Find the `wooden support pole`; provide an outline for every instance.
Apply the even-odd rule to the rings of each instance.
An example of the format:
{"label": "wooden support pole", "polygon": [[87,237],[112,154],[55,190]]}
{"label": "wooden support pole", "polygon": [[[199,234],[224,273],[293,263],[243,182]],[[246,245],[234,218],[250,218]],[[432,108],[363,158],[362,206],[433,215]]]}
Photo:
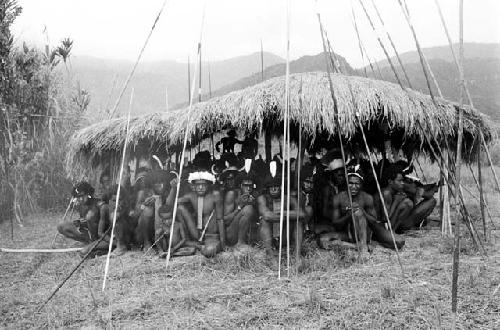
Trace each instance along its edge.
{"label": "wooden support pole", "polygon": [[485,206],[484,195],[482,178],[481,159],[481,145],[479,145],[478,148],[478,157],[477,161],[478,173],[479,193],[481,217],[482,218],[483,228],[484,239],[487,240],[487,232],[485,216]]}
{"label": "wooden support pole", "polygon": [[[451,307],[453,315],[453,319],[452,328],[455,329],[457,320],[458,287],[459,266],[460,246],[460,221],[458,217],[455,222],[453,259],[452,282],[452,296]],[[458,135],[455,174],[456,183],[456,191],[460,191],[460,179],[462,143],[463,135],[463,99],[464,81],[463,70],[461,70],[459,89],[460,87],[460,102],[458,122]],[[463,68],[463,0],[459,0],[459,15],[460,49],[459,56],[460,68]],[[460,207],[457,200],[457,215],[460,215]]]}

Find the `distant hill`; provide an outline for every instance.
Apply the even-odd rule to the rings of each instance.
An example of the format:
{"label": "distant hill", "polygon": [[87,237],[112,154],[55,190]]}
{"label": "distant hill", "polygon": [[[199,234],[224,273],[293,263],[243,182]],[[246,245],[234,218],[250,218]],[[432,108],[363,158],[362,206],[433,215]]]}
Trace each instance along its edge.
{"label": "distant hill", "polygon": [[[466,43],[464,47],[464,73],[475,107],[492,118],[495,122],[500,122],[500,44],[488,44]],[[448,46],[423,49],[442,91],[444,97],[453,101],[459,101],[459,93],[458,86],[459,78],[451,52]],[[424,93],[429,94],[427,85],[417,52],[402,53],[402,59],[414,88]],[[388,61],[380,61],[383,80],[397,82],[390,66],[385,65]],[[398,65],[400,79],[404,80],[403,74]],[[358,69],[357,74],[364,75],[364,69]],[[367,71],[372,75],[367,67]],[[374,75],[378,79],[378,74]]]}
{"label": "distant hill", "polygon": [[[464,43],[464,58],[470,59],[473,58],[495,58],[500,59],[500,44],[496,43]],[[423,52],[428,60],[440,59],[449,62],[453,62],[453,57],[449,46],[448,45],[442,46],[423,48]],[[419,63],[420,59],[417,51],[411,51],[399,54],[404,64],[411,63]],[[389,66],[388,61],[385,58],[384,60],[377,62],[380,67]],[[454,43],[453,49],[458,58],[459,45]],[[391,58],[394,64],[397,64],[396,56]]]}
{"label": "distant hill", "polygon": [[[165,108],[165,96],[167,88],[169,108],[188,100],[188,64],[172,61],[140,62],[129,86],[134,88],[134,114],[148,113],[158,111]],[[72,74],[79,80],[81,87],[89,91],[91,98],[90,108],[92,112],[101,111],[106,108],[110,109],[114,104],[121,88],[133,65],[130,61],[104,59],[82,56],[73,56],[71,60]],[[202,62],[202,86],[203,92],[208,92],[209,81],[208,76],[208,69],[210,65],[211,90],[215,90],[261,70],[261,53],[252,54],[209,63]],[[271,53],[264,52],[264,67],[272,66],[285,60]],[[122,99],[118,110],[122,112],[127,108],[128,100]],[[191,65],[191,81],[195,64],[192,58]],[[196,96],[198,88],[196,85]]]}
{"label": "distant hill", "polygon": [[[290,62],[290,73],[297,73],[317,71],[326,71],[326,67],[324,53],[310,56],[308,55],[301,57],[298,59]],[[259,83],[262,81],[261,72],[258,72],[228,85],[224,86],[213,93],[213,96],[220,96],[232,91],[242,89]],[[285,75],[286,71],[286,63],[280,63],[269,67],[264,70],[264,80],[280,76]],[[351,67],[344,57],[337,54],[338,61],[343,72],[350,74],[354,74],[355,70]]]}

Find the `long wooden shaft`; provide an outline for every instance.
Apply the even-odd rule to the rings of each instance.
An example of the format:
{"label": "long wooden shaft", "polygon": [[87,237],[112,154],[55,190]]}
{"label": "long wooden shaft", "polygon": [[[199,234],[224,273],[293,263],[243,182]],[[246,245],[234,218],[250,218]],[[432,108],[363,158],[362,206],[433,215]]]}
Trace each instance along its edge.
{"label": "long wooden shaft", "polygon": [[367,19],[371,26],[382,49],[394,73],[396,79],[399,85],[402,86],[401,80],[398,75],[393,62],[392,61],[386,48],[379,35],[378,34],[374,24],[367,10],[362,1],[363,0],[358,0],[358,1],[363,9],[364,12]]}
{"label": "long wooden shaft", "polygon": [[[170,230],[170,235],[168,245],[165,268],[168,270],[171,254],[172,240],[177,213],[178,205],[178,201],[180,190],[182,174],[183,174],[184,163],[188,137],[191,129],[190,124],[192,109],[194,95],[195,89],[195,83],[196,75],[198,67],[195,64],[195,69],[193,75],[193,85],[191,89],[189,106],[187,116],[185,133],[184,131],[183,145],[180,162],[178,178],[179,178],[176,188],[176,192],[172,214],[172,222]],[[206,8],[206,1],[205,3],[202,14],[200,31],[199,42],[201,45]],[[200,47],[198,47],[198,56],[201,56],[200,51]]]}
{"label": "long wooden shaft", "polygon": [[[327,70],[327,74],[328,78],[330,93],[332,98],[333,104],[334,116],[334,120],[339,141],[341,149],[342,161],[345,163],[346,159],[342,137],[340,130],[340,123],[338,117],[338,102],[333,86],[333,84],[329,67],[329,54],[326,45],[325,36],[322,22],[321,21],[321,17],[319,12],[317,12],[317,16],[322,40],[323,48]],[[344,177],[347,185],[347,189],[351,211],[353,208],[353,204],[352,197],[349,185],[347,184],[348,180],[347,169],[344,163]],[[351,218],[354,229],[355,235],[355,239],[359,258],[361,251],[357,233],[356,222],[352,213],[351,214]]]}
{"label": "long wooden shaft", "polygon": [[374,0],[371,0],[372,6],[373,6],[378,17],[380,23],[386,33],[386,35],[394,51],[396,56],[404,75],[409,87],[413,89],[411,82],[404,65],[399,54],[391,36],[387,29],[386,30],[385,24],[379,11],[378,8],[375,3]]}
{"label": "long wooden shaft", "polygon": [[117,109],[121,99],[124,94],[133,75],[137,67],[146,47],[155,28],[157,23],[158,22],[166,4],[167,0],[164,1],[156,17],[154,22],[144,43],[141,49],[132,69],[125,81],[120,93],[114,105],[110,114],[109,118],[113,117]]}
{"label": "long wooden shaft", "polygon": [[95,242],[92,248],[87,253],[80,261],[70,272],[64,279],[54,290],[51,294],[39,307],[36,312],[38,313],[47,305],[60,289],[71,277],[78,269],[90,255],[94,252],[96,247],[103,241],[111,229],[111,227],[109,227],[101,238]]}
{"label": "long wooden shaft", "polygon": [[[453,315],[453,328],[455,328],[457,319],[458,288],[459,265],[460,247],[460,221],[457,219],[455,223],[453,260],[452,281],[452,296],[451,307]],[[458,131],[457,152],[456,157],[455,178],[456,190],[460,191],[461,167],[461,157],[463,133],[463,90],[464,84],[463,69],[460,78],[460,82],[459,86],[460,90],[460,103],[458,123]],[[459,0],[459,18],[460,22],[459,24],[460,44],[459,59],[460,67],[463,68],[463,0]],[[457,216],[459,213],[459,207],[457,202]]]}
{"label": "long wooden shaft", "polygon": [[481,158],[481,151],[480,153],[481,146],[479,146],[478,157],[477,161],[478,173],[478,178],[479,188],[480,198],[479,196],[480,202],[480,208],[482,221],[483,225],[483,230],[484,238],[486,241],[487,237],[487,233],[485,211],[485,207],[482,177]]}
{"label": "long wooden shaft", "polygon": [[[123,175],[123,171],[125,164],[129,135],[130,119],[134,93],[134,89],[132,87],[130,98],[127,120],[126,130],[126,134],[123,152],[120,168],[119,178],[118,182],[118,186],[116,194],[115,210],[118,209],[119,202],[121,190]],[[106,286],[106,282],[109,269],[110,257],[113,244],[114,235],[116,223],[117,212],[113,212],[113,216],[111,230],[110,239],[108,247],[108,251],[105,264],[105,268],[102,287],[102,291],[104,291]]]}

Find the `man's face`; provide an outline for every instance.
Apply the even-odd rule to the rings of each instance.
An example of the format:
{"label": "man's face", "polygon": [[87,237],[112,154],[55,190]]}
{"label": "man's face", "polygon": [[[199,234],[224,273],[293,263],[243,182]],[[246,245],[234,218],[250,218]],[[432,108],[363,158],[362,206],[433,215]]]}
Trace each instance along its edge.
{"label": "man's face", "polygon": [[204,180],[197,180],[192,183],[192,189],[199,197],[205,196],[208,190],[208,183]]}
{"label": "man's face", "polygon": [[159,214],[161,219],[162,219],[163,223],[168,227],[170,227],[172,223],[172,216],[173,216],[172,212],[164,212]]}
{"label": "man's face", "polygon": [[269,187],[269,193],[272,198],[277,198],[281,197],[281,187],[279,186],[273,186]]}
{"label": "man's face", "polygon": [[75,197],[75,203],[77,206],[80,205],[84,205],[88,203],[89,197],[89,196],[85,194],[81,194]]}
{"label": "man's face", "polygon": [[400,192],[403,191],[404,185],[403,181],[403,177],[401,173],[398,173],[395,179],[393,180],[389,180],[389,182],[393,190]]}
{"label": "man's face", "polygon": [[241,191],[243,195],[248,195],[252,193],[254,188],[254,183],[250,180],[243,180],[240,185]]}
{"label": "man's face", "polygon": [[358,177],[353,175],[350,175],[348,178],[348,182],[350,191],[352,196],[356,196],[360,191],[362,186],[362,182],[361,178]]}
{"label": "man's face", "polygon": [[105,175],[101,177],[101,183],[103,187],[107,188],[111,186],[111,180],[109,176],[107,175]]}
{"label": "man's face", "polygon": [[116,213],[116,218],[119,218],[121,214],[123,214],[125,206],[125,204],[122,197],[118,203],[118,205],[116,205],[116,200],[117,202],[116,195],[112,195],[110,199],[109,200],[110,215],[113,217],[115,216],[114,213]]}
{"label": "man's face", "polygon": [[404,192],[405,192],[412,195],[416,194],[417,190],[417,184],[411,180],[405,179],[403,181],[403,188]]}
{"label": "man's face", "polygon": [[313,192],[312,191],[314,187],[313,179],[311,178],[306,178],[303,182],[302,187],[304,192],[307,193]]}
{"label": "man's face", "polygon": [[232,173],[229,173],[224,181],[224,186],[229,189],[234,189],[236,186],[235,175]]}
{"label": "man's face", "polygon": [[162,195],[164,192],[165,188],[165,184],[163,183],[154,183],[153,185],[153,189],[154,193],[158,195]]}
{"label": "man's face", "polygon": [[345,184],[345,177],[344,168],[342,167],[343,168],[339,168],[332,171],[332,178],[334,185],[338,186],[343,184],[344,182]]}

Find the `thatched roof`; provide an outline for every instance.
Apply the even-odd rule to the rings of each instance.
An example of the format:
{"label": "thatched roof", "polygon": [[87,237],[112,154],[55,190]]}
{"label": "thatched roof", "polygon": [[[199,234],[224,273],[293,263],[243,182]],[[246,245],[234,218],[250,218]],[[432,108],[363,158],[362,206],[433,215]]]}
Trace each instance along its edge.
{"label": "thatched roof", "polygon": [[[398,85],[388,82],[361,77],[332,74],[334,90],[338,101],[340,132],[347,141],[359,141],[359,128],[356,120],[356,113],[369,135],[379,140],[381,135],[380,124],[385,121],[391,129],[391,138],[396,139],[398,146],[411,145],[413,152],[426,151],[429,147],[426,142],[425,136],[436,141],[444,147],[446,143],[452,148],[455,144],[457,128],[456,119],[458,108],[457,104],[438,98],[436,107],[429,96],[413,90],[403,90]],[[285,96],[285,77],[278,77],[259,84],[193,105],[190,121],[190,142],[194,143],[199,139],[229,127],[247,131],[258,129],[276,129],[282,121]],[[290,113],[292,126],[300,122],[310,142],[320,138],[335,136],[337,128],[334,121],[333,103],[329,87],[327,74],[323,72],[290,75]],[[71,141],[68,162],[69,169],[79,165],[87,166],[100,161],[106,156],[122,149],[125,138],[126,118],[122,117],[93,125],[76,132]],[[130,147],[138,151],[138,146],[150,148],[178,147],[182,142],[188,119],[188,108],[168,112],[151,114],[132,118],[130,126]],[[464,152],[468,153],[481,130],[487,139],[491,139],[491,130],[482,115],[472,109],[464,107],[464,121],[465,141]],[[373,148],[380,142],[370,138]]]}

